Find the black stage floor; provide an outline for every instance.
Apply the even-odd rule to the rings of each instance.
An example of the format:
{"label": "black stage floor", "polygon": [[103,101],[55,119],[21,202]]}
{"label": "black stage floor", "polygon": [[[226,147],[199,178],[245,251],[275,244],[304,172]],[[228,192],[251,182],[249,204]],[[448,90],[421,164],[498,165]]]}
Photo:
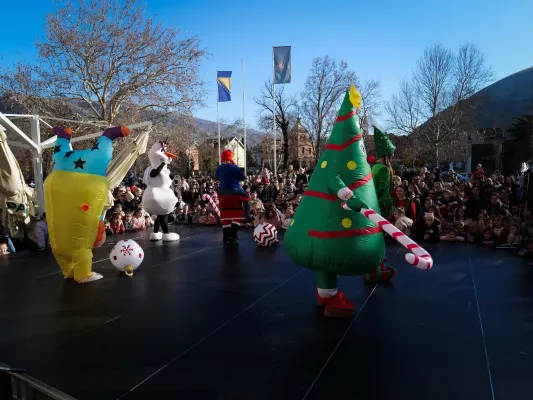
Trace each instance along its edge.
{"label": "black stage floor", "polygon": [[183,239],[177,244],[152,244],[146,236],[135,238],[145,249],[145,260],[133,278],[121,277],[107,259],[112,244],[95,250],[95,271],[103,273],[106,279],[86,285],[63,280],[51,254],[19,253],[0,260],[0,362],[27,369],[29,374],[79,399],[189,399],[208,400],[313,399],[403,400],[476,399],[518,400],[533,399],[533,268],[511,252],[456,244],[443,244],[429,249],[436,263],[432,271],[420,271],[404,263],[404,251],[392,243],[388,251],[389,260],[398,267],[398,274],[392,284],[368,285],[359,277],[341,279],[341,287],[356,304],[359,314],[352,320],[329,320],[316,307],[314,274],[290,261],[281,244],[275,248],[256,248],[249,231],[243,231],[239,250],[223,248],[219,228],[177,228]]}

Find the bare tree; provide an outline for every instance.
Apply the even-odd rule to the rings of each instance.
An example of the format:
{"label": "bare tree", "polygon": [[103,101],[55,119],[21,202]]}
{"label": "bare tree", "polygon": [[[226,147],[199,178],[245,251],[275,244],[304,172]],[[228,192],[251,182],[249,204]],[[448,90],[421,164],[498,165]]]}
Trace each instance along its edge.
{"label": "bare tree", "polygon": [[289,134],[290,126],[296,121],[296,112],[298,105],[298,101],[296,95],[290,96],[285,94],[285,85],[279,85],[274,89],[270,80],[265,82],[259,97],[254,99],[255,103],[260,106],[259,123],[260,128],[266,132],[271,131],[273,125],[274,95],[275,93],[275,106],[276,126],[281,131],[283,139],[282,144],[282,150],[284,169],[288,169],[289,157]]}
{"label": "bare tree", "polygon": [[381,96],[380,91],[380,85],[379,81],[373,80],[368,80],[361,84],[355,83],[361,95],[361,106],[359,110],[357,110],[357,115],[359,116],[361,129],[362,129],[363,137],[367,136],[369,132],[369,127],[374,123],[376,118],[380,115],[381,102],[379,100]]}
{"label": "bare tree", "polygon": [[351,84],[356,82],[356,76],[354,72],[349,70],[346,62],[342,61],[339,63],[327,56],[314,59],[301,96],[300,111],[302,122],[309,132],[311,137],[314,151],[315,160],[318,160],[322,149],[328,134],[334,125],[337,109],[344,93],[348,90]]}
{"label": "bare tree", "polygon": [[213,141],[207,140],[200,144],[198,149],[199,155],[200,170],[208,174],[213,174],[218,166],[219,156],[217,148]]}
{"label": "bare tree", "polygon": [[444,121],[445,115],[440,113],[448,107],[450,98],[450,90],[453,84],[452,80],[453,74],[453,53],[438,42],[425,50],[423,58],[419,60],[415,74],[416,93],[420,99],[423,114],[428,119],[428,128],[422,131],[426,141],[432,143],[434,150],[434,160],[438,164],[440,146],[444,139],[447,133],[444,128]]}
{"label": "bare tree", "polygon": [[37,44],[39,55],[37,64],[30,66],[17,65],[14,70],[3,71],[0,75],[0,90],[11,94],[13,100],[30,112],[56,114],[48,103],[50,99],[62,99],[61,104],[69,109],[67,113],[74,117],[82,117],[111,124],[123,119],[121,114],[130,121],[142,117],[143,113],[150,110],[168,112],[172,110],[188,113],[203,100],[203,84],[199,78],[199,67],[206,54],[197,37],[181,37],[176,29],[165,27],[151,18],[146,17],[146,9],[136,0],[57,0],[55,13],[47,15],[45,39]]}
{"label": "bare tree", "polygon": [[396,148],[396,152],[404,165],[408,165],[412,167],[419,166],[423,166],[427,160],[428,144],[423,141],[422,142],[415,132],[414,134],[407,136],[402,136],[396,137],[406,139],[403,141],[397,141],[395,144]]}
{"label": "bare tree", "polygon": [[388,113],[390,123],[398,133],[408,135],[414,132],[423,120],[419,98],[416,92],[415,84],[404,80],[401,83],[399,92],[392,96],[392,100],[385,105],[386,112]]}
{"label": "bare tree", "polygon": [[392,102],[386,106],[389,116],[389,121],[396,131],[407,134],[416,133],[417,137],[429,144],[433,152],[433,160],[438,164],[443,146],[459,140],[464,131],[470,127],[471,119],[479,100],[473,95],[488,83],[492,78],[491,68],[487,66],[485,57],[475,45],[469,43],[463,44],[456,54],[439,43],[427,48],[419,62],[411,80],[402,82],[399,93],[392,98]]}

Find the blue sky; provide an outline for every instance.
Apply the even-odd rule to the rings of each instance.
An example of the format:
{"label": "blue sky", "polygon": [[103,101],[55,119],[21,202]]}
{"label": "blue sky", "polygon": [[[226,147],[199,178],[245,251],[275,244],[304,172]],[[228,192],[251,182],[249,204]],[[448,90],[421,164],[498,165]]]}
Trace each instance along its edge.
{"label": "blue sky", "polygon": [[[409,0],[405,1],[387,0],[352,2],[344,2],[277,0],[264,1],[242,0],[147,0],[148,13],[162,20],[166,25],[180,28],[184,35],[198,35],[211,55],[202,65],[201,78],[206,81],[208,90],[207,107],[196,111],[195,116],[216,121],[216,70],[233,70],[233,102],[220,104],[221,118],[228,120],[242,116],[241,59],[245,60],[247,108],[247,122],[255,126],[259,110],[252,99],[259,94],[261,85],[272,76],[272,46],[292,45],[292,83],[286,88],[289,93],[299,93],[302,89],[313,57],[328,55],[338,60],[345,60],[362,80],[378,79],[382,86],[382,101],[388,100],[397,89],[402,78],[409,76],[426,47],[438,41],[455,50],[465,41],[474,42],[484,52],[498,80],[533,65],[533,52],[529,50],[533,41],[530,17],[533,13],[533,0],[509,0],[504,3],[493,0]],[[36,38],[43,35],[45,15],[53,10],[53,2],[46,0],[25,0],[23,10],[20,2],[10,1],[2,5],[3,17],[0,39],[0,55],[2,63],[11,63],[18,60],[34,60],[36,53],[34,45]]]}

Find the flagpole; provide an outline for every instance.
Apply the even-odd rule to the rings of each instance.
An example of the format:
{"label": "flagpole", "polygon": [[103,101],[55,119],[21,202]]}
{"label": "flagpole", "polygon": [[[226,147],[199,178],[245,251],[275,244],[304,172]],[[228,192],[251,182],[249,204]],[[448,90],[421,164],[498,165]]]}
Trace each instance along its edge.
{"label": "flagpole", "polygon": [[243,94],[243,116],[244,138],[244,171],[246,177],[247,175],[247,152],[246,131],[246,106],[245,85],[245,80],[244,63],[244,59],[242,59],[242,72]]}
{"label": "flagpole", "polygon": [[[217,118],[218,138],[218,149],[219,161],[219,165],[221,165],[221,138],[220,127],[219,108],[219,102],[218,93],[217,95]],[[218,71],[216,72],[217,78],[217,94],[218,92]]]}
{"label": "flagpole", "polygon": [[274,46],[272,49],[272,59],[273,71],[272,84],[273,106],[273,127],[274,149],[274,160],[273,165],[274,178],[277,179],[277,148],[276,125],[276,110],[275,87],[275,67],[274,50]]}

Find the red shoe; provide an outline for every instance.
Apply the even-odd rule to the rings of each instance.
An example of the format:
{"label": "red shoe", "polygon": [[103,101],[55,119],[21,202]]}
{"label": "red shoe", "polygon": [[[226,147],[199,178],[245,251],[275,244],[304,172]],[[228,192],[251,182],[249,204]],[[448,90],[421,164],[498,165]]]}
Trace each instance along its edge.
{"label": "red shoe", "polygon": [[355,312],[355,305],[351,301],[347,300],[344,293],[340,291],[337,291],[336,295],[328,298],[321,297],[317,292],[317,299],[319,305],[326,305],[324,315],[328,317],[337,318],[344,318],[353,316]]}
{"label": "red shoe", "polygon": [[386,266],[382,263],[378,268],[370,273],[365,274],[364,278],[366,282],[372,283],[381,282],[387,282],[391,280],[396,274],[396,269],[390,266]]}

